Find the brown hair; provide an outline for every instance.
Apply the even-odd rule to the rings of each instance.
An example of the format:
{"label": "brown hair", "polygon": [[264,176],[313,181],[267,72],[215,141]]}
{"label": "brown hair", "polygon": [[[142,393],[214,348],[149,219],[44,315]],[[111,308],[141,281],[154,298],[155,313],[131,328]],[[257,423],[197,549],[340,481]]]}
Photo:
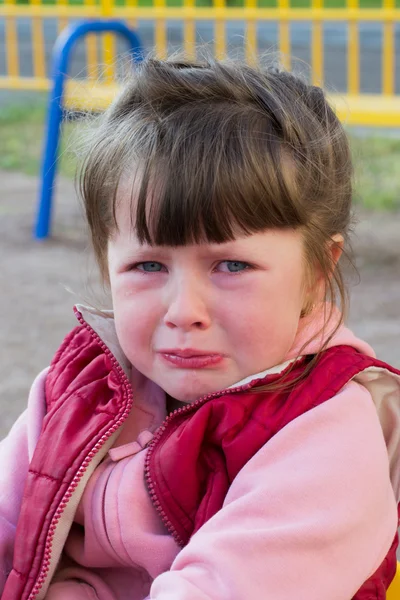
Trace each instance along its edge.
{"label": "brown hair", "polygon": [[268,228],[303,230],[306,264],[319,267],[326,281],[326,298],[334,302],[339,298],[342,311],[346,308],[346,292],[340,266],[333,267],[327,244],[336,233],[347,239],[352,192],[352,166],[347,138],[340,122],[327,101],[321,88],[309,85],[297,76],[274,67],[251,67],[240,61],[217,61],[209,57],[200,61],[185,61],[174,58],[164,61],[148,58],[136,67],[120,95],[102,117],[92,139],[80,173],[80,186],[95,252],[103,277],[107,279],[107,242],[117,227],[115,214],[119,185],[132,189],[136,178],[138,186],[132,206],[132,224],[140,240],[151,244],[176,246],[204,241],[220,243],[235,238],[238,232],[251,234]]}

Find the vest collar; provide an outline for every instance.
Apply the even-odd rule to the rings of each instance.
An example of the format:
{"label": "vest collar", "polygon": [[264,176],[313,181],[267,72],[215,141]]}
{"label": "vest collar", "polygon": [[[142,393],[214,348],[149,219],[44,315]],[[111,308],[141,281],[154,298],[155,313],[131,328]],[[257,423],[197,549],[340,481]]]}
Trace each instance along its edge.
{"label": "vest collar", "polygon": [[[133,369],[127,358],[121,348],[117,336],[115,327],[114,314],[112,310],[102,310],[91,307],[78,304],[75,309],[106,345],[115,357],[129,378],[132,379],[133,373]],[[246,385],[254,380],[262,379],[268,375],[281,373],[293,362],[299,357],[295,357],[278,365],[269,368],[260,372],[250,375],[228,387],[227,389],[239,387]]]}

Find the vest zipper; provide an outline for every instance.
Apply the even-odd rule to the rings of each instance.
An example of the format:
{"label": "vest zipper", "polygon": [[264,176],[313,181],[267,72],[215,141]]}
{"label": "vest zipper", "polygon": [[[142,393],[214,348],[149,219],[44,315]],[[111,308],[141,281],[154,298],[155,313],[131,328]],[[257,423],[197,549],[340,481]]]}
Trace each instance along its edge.
{"label": "vest zipper", "polygon": [[184,547],[185,544],[179,534],[163,509],[156,493],[155,488],[150,472],[150,461],[153,453],[157,445],[164,436],[170,425],[176,416],[193,412],[206,402],[214,398],[229,394],[246,391],[256,386],[260,380],[256,379],[246,384],[235,388],[230,388],[203,396],[194,402],[183,407],[175,410],[166,418],[164,422],[157,430],[153,438],[148,444],[148,449],[145,460],[145,479],[152,503],[159,515],[164,525],[180,547]]}
{"label": "vest zipper", "polygon": [[133,402],[133,392],[131,384],[123,369],[107,346],[92,328],[83,318],[81,313],[74,307],[75,314],[78,320],[89,332],[93,339],[95,339],[103,351],[108,357],[121,378],[124,386],[127,393],[128,401],[123,412],[117,422],[105,433],[88,454],[72,481],[55,513],[49,528],[44,550],[44,559],[37,579],[33,588],[28,597],[28,600],[35,600],[47,578],[51,560],[52,545],[56,528],[69,501],[93,458],[107,441],[123,423],[129,415]]}
{"label": "vest zipper", "polygon": [[[51,560],[52,545],[54,536],[57,526],[68,503],[91,461],[104,444],[123,423],[129,415],[133,402],[133,390],[130,382],[120,364],[104,342],[88,323],[84,319],[78,309],[74,306],[74,311],[78,320],[88,331],[111,361],[115,369],[120,375],[128,395],[128,402],[123,413],[116,423],[108,430],[91,450],[79,469],[66,492],[62,501],[57,509],[49,528],[44,550],[44,558],[39,575],[32,590],[28,596],[28,600],[36,600],[41,588],[45,582],[47,577]],[[152,503],[164,524],[179,546],[183,547],[184,543],[165,513],[158,499],[150,473],[149,463],[152,454],[173,420],[176,416],[185,413],[193,412],[206,402],[222,395],[246,391],[260,383],[258,378],[244,385],[205,395],[194,402],[172,412],[157,430],[153,439],[143,447],[148,449],[145,461],[145,478]]]}

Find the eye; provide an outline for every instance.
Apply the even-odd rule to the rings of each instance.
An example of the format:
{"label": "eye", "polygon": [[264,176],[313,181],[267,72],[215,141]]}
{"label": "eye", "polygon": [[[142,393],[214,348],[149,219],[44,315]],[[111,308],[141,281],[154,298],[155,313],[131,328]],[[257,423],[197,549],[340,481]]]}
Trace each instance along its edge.
{"label": "eye", "polygon": [[145,261],[147,262],[137,263],[133,268],[143,272],[150,273],[160,272],[165,268],[161,263],[153,261]]}
{"label": "eye", "polygon": [[220,271],[230,273],[237,273],[245,270],[251,268],[249,264],[245,262],[239,261],[225,260],[227,261],[222,261],[218,266]]}

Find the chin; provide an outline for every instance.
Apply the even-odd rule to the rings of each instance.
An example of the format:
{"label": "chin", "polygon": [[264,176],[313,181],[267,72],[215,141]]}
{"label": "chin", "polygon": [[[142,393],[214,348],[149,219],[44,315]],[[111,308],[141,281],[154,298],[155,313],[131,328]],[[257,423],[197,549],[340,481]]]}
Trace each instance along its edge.
{"label": "chin", "polygon": [[179,390],[171,390],[171,392],[168,392],[168,390],[166,390],[168,394],[177,400],[181,402],[186,404],[190,404],[201,398],[209,393],[210,392],[204,391],[206,392],[201,392],[184,393]]}
{"label": "chin", "polygon": [[181,371],[177,370],[172,373],[158,373],[158,378],[156,381],[165,392],[177,400],[184,403],[191,403],[207,395],[222,391],[240,379],[234,376],[229,377],[227,372],[205,371],[197,371],[193,370]]}
{"label": "chin", "polygon": [[194,402],[200,398],[212,393],[220,391],[222,389],[220,387],[216,388],[215,386],[207,386],[203,385],[193,386],[188,386],[186,385],[184,390],[179,387],[173,386],[165,388],[165,391],[171,396],[180,402],[189,404]]}

